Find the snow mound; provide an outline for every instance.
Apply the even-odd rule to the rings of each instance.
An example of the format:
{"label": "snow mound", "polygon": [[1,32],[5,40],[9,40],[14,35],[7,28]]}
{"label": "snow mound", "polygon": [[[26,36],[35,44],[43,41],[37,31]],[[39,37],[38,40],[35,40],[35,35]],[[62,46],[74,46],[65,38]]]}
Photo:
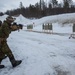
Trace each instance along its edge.
{"label": "snow mound", "polygon": [[8,15],[2,15],[4,16],[0,16],[0,20],[3,22],[6,18]]}
{"label": "snow mound", "polygon": [[34,25],[39,25],[45,23],[63,23],[61,24],[70,23],[75,23],[75,16],[74,18],[75,14],[75,13],[72,13],[68,14],[64,14],[60,15],[48,16],[35,20],[32,21],[36,24]]}
{"label": "snow mound", "polygon": [[21,24],[25,25],[29,22],[31,21],[20,14],[18,17],[17,16],[15,22],[19,23],[17,24]]}
{"label": "snow mound", "polygon": [[[42,25],[44,23],[60,23],[64,24],[69,23],[75,23],[75,16],[74,18],[75,14],[75,13],[71,13],[69,14],[56,15],[43,17],[39,19],[37,19],[31,20],[26,18],[22,15],[21,14],[17,17],[14,18],[16,18],[15,22],[17,22],[19,24],[28,25],[29,24],[33,24],[34,22],[35,26],[40,25]],[[1,16],[0,19],[1,20],[3,20],[1,21],[5,20],[8,15],[3,15],[5,16]]]}

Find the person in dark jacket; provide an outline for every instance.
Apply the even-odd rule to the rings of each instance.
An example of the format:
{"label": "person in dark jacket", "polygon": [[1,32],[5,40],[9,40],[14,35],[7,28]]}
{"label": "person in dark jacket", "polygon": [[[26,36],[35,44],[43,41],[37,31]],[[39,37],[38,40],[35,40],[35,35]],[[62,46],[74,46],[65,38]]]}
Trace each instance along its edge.
{"label": "person in dark jacket", "polygon": [[22,61],[20,60],[16,60],[14,57],[14,56],[7,43],[7,38],[8,38],[10,33],[11,33],[12,30],[11,23],[16,19],[11,17],[11,16],[8,16],[6,19],[6,21],[4,21],[1,27],[0,32],[0,69],[6,67],[3,65],[1,65],[2,60],[7,56],[9,59],[12,65],[12,67],[15,67],[19,65],[19,63],[20,65]]}

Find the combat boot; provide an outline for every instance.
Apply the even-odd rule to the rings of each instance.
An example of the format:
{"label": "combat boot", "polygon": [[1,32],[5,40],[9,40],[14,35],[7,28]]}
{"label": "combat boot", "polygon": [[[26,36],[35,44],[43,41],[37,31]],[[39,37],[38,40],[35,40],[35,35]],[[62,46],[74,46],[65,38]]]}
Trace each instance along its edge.
{"label": "combat boot", "polygon": [[22,61],[20,60],[13,60],[12,62],[12,66],[15,67],[21,64]]}
{"label": "combat boot", "polygon": [[14,56],[10,57],[12,58],[9,58],[11,63],[13,67],[15,67],[21,64],[22,60],[15,60]]}
{"label": "combat boot", "polygon": [[0,65],[0,69],[1,69],[5,67],[4,65]]}

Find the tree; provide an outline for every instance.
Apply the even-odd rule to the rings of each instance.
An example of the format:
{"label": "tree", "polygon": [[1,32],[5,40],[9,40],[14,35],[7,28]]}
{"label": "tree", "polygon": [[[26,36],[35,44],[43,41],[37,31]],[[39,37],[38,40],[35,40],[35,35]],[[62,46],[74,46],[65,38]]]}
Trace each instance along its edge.
{"label": "tree", "polygon": [[40,11],[41,9],[41,2],[43,1],[40,0]]}
{"label": "tree", "polygon": [[10,15],[10,10],[7,10],[5,13],[5,14]]}
{"label": "tree", "polygon": [[23,5],[23,4],[24,3],[20,2],[20,9],[25,7]]}
{"label": "tree", "polygon": [[63,7],[65,8],[69,8],[69,5],[68,0],[63,0],[63,5],[64,3]]}
{"label": "tree", "polygon": [[20,14],[22,14],[23,16],[25,8],[24,7],[22,2],[21,1],[19,7],[20,5],[20,12],[19,10]]}
{"label": "tree", "polygon": [[0,12],[0,16],[4,15],[3,12]]}
{"label": "tree", "polygon": [[66,8],[70,8],[72,6],[73,2],[72,0],[63,0],[63,5],[64,3],[63,7]]}
{"label": "tree", "polygon": [[48,6],[50,10],[51,8],[52,10],[52,6],[50,2]]}
{"label": "tree", "polygon": [[49,0],[49,4],[51,4],[53,8],[59,7],[58,6],[58,1],[56,0]]}
{"label": "tree", "polygon": [[52,2],[53,8],[57,7],[58,3],[58,1],[56,0],[52,0]]}
{"label": "tree", "polygon": [[36,9],[39,10],[40,10],[40,4],[37,2],[35,5]]}
{"label": "tree", "polygon": [[40,10],[44,10],[44,9],[48,7],[45,5],[47,5],[45,1],[44,0],[40,0]]}

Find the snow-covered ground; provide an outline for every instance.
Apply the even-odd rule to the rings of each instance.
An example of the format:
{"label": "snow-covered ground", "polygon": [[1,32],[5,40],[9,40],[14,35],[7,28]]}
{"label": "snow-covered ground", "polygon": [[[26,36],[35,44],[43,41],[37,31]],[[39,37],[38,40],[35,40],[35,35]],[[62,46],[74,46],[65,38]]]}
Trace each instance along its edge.
{"label": "snow-covered ground", "polygon": [[[71,35],[65,35],[67,36],[63,35],[64,36],[60,35],[48,34],[32,32],[28,31],[25,30],[27,30],[25,26],[22,31],[21,29],[20,32],[16,31],[11,33],[9,38],[7,40],[8,43],[15,57],[15,58],[19,60],[20,58],[22,61],[22,63],[18,66],[16,68],[12,68],[12,66],[8,58],[6,58],[6,59],[2,61],[2,65],[3,64],[7,67],[5,68],[0,70],[0,75],[75,75],[75,39],[69,39],[69,36]],[[64,26],[60,23],[58,23],[58,21],[55,23],[53,23],[53,32],[62,33],[67,33],[71,34],[72,32],[72,22],[69,24],[65,24],[65,26]],[[42,31],[42,23],[47,23],[47,19],[39,19],[42,21],[37,20],[37,23],[35,20],[32,20],[33,23],[35,21],[35,27],[32,29],[35,31]],[[72,20],[73,18],[75,16],[71,17]],[[40,25],[36,25],[36,23],[38,24]],[[63,20],[65,19],[63,18],[62,18]],[[30,24],[31,22],[31,21],[29,22]],[[73,15],[75,14],[70,14]]]}

